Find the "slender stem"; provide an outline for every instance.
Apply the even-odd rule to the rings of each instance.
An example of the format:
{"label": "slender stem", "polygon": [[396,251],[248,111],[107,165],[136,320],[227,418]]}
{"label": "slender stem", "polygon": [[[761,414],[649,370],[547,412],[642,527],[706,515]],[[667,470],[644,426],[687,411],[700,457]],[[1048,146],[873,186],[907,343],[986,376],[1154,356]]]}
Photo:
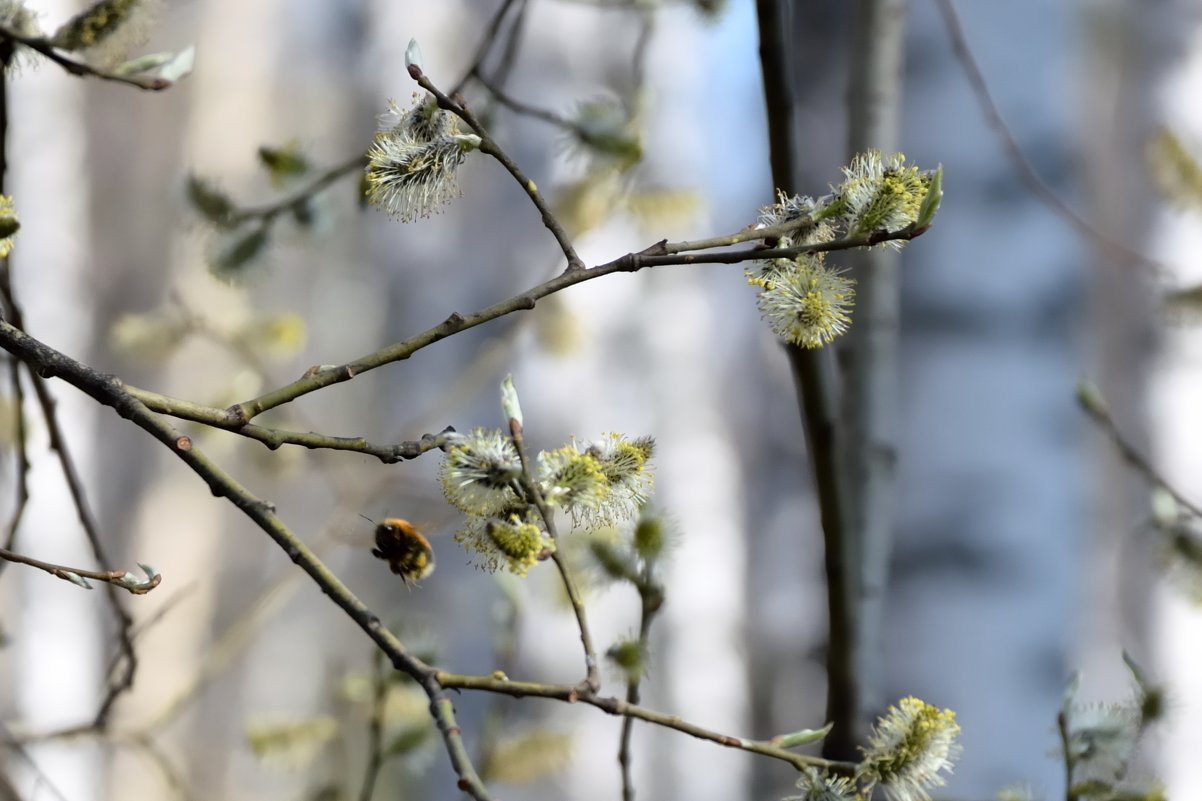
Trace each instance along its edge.
{"label": "slender stem", "polygon": [[363,781],[358,798],[362,801],[371,801],[380,770],[384,763],[383,750],[383,726],[384,708],[388,687],[388,678],[385,672],[381,652],[377,650],[374,657],[373,684],[373,694],[368,723],[368,741],[367,746],[368,758]]}
{"label": "slender stem", "polygon": [[79,77],[92,77],[149,91],[161,91],[173,86],[174,82],[162,77],[145,77],[121,75],[105,71],[62,55],[49,40],[39,37],[26,37],[0,26],[0,38],[19,43],[35,51],[60,66],[69,74]]}
{"label": "slender stem", "polygon": [[169,449],[206,483],[214,496],[227,499],[271,538],[320,588],[341,609],[371,638],[390,660],[394,667],[417,680],[431,701],[430,712],[441,734],[453,768],[459,777],[459,788],[479,801],[488,801],[491,797],[478,776],[467,754],[451,702],[435,678],[435,670],[408,652],[400,640],[379,619],[276,514],[272,505],[255,496],[201,452],[190,439],[123,390],[119,381],[85,366],[35,339],[7,322],[0,321],[0,346],[37,370],[39,374],[57,376],[144,430]]}
{"label": "slender stem", "polygon": [[[24,390],[21,380],[21,364],[15,359],[10,359],[8,364],[10,384],[12,388],[15,425],[14,435],[17,465],[16,496],[13,512],[7,527],[3,547],[11,551],[15,546],[18,532],[30,497],[28,480],[31,467],[28,450]],[[7,176],[8,86],[9,67],[14,55],[13,42],[0,41],[0,194],[4,194]],[[4,294],[12,295],[9,258],[5,256],[0,262],[0,291],[7,290]],[[0,562],[0,574],[4,569],[6,562]]]}
{"label": "slender stem", "polygon": [[[550,555],[561,577],[562,582],[576,618],[585,657],[586,673],[582,688],[589,693],[596,693],[600,687],[598,664],[582,597],[558,548]],[[549,536],[558,543],[553,511],[546,503],[534,478],[524,441],[522,426],[518,420],[510,419],[509,423],[513,441],[522,465],[521,483],[527,496],[539,511]]]}
{"label": "slender stem", "polygon": [[157,586],[161,581],[161,575],[155,573],[147,576],[145,580],[139,580],[131,573],[122,570],[98,571],[72,567],[46,562],[0,547],[0,560],[21,564],[36,568],[56,577],[90,589],[82,579],[90,579],[116,585],[135,594],[144,594]]}
{"label": "slender stem", "polygon": [[1075,761],[1072,751],[1067,710],[1061,710],[1057,717],[1057,728],[1060,740],[1065,773],[1065,801],[1078,801],[1078,796],[1073,789],[1073,778]]}
{"label": "slender stem", "polygon": [[[893,232],[875,232],[825,242],[781,248],[739,250],[715,253],[691,254],[663,252],[673,246],[662,243],[585,270],[567,271],[524,292],[468,315],[453,313],[444,322],[416,335],[345,364],[313,368],[302,378],[258,397],[229,407],[220,426],[236,430],[260,414],[327,386],[350,380],[363,373],[390,363],[407,359],[414,353],[440,340],[506,315],[535,308],[537,301],[575,285],[614,273],[677,265],[718,264],[737,264],[760,259],[792,258],[803,253],[824,252],[871,246],[885,241],[914,239],[927,229],[908,228]],[[732,234],[726,239],[751,238],[754,234]]]}
{"label": "slender stem", "polygon": [[851,775],[855,770],[857,763],[831,760],[790,751],[774,745],[769,741],[745,739],[710,730],[683,720],[678,716],[649,709],[612,697],[582,694],[578,686],[513,681],[506,678],[455,674],[439,671],[435,675],[436,681],[445,689],[466,689],[504,694],[516,698],[535,697],[589,705],[611,715],[629,717],[689,735],[702,740],[783,761],[799,769],[809,766],[824,768],[838,773]]}
{"label": "slender stem", "polygon": [[414,64],[410,69],[410,73],[420,86],[436,98],[440,107],[461,118],[481,139],[480,151],[491,156],[504,166],[523,189],[538,211],[544,225],[556,239],[568,263],[568,271],[584,270],[585,265],[576,252],[566,231],[551,211],[537,186],[492,138],[474,113],[461,102],[446,95],[433,84]]}
{"label": "slender stem", "polygon": [[291,211],[346,175],[362,170],[368,163],[366,156],[359,154],[343,162],[328,169],[315,177],[302,187],[290,194],[274,202],[255,207],[239,208],[229,216],[229,225],[237,225],[253,220],[271,221],[279,215]]}
{"label": "slender stem", "polygon": [[[640,617],[638,643],[641,655],[645,658],[649,640],[650,627],[655,616],[662,605],[663,590],[653,578],[651,565],[645,562],[636,582],[640,597]],[[623,801],[634,801],[635,791],[631,770],[632,762],[631,744],[634,718],[626,715],[623,720],[619,741],[618,756],[622,779],[622,793]],[[637,705],[640,700],[640,687],[642,675],[627,678],[626,702],[631,705]]]}
{"label": "slender stem", "polygon": [[[87,500],[86,493],[57,413],[55,401],[42,374],[31,369],[29,373],[34,392],[45,423],[51,448],[56,454],[79,520],[94,557],[99,565],[111,564],[101,540],[98,524]],[[105,574],[97,573],[94,577],[107,583],[107,598],[111,612],[117,624],[117,641],[122,669],[115,679],[111,678],[94,720],[95,727],[105,728],[113,705],[121,695],[132,687],[138,663],[131,636],[132,619],[120,602],[116,582],[125,582],[124,586],[144,587],[147,592],[161,579],[148,577],[148,584],[127,580],[123,571],[116,579],[100,578]],[[0,272],[0,299],[9,319],[17,329],[25,329],[23,313],[12,286],[12,257],[4,257]],[[8,161],[7,133],[9,118],[6,70],[0,80],[0,139],[0,191],[3,187]],[[12,39],[4,40],[4,31],[0,28],[0,66],[7,67],[14,54]],[[53,574],[71,581],[67,573],[75,571],[53,572],[58,566],[49,565]],[[15,536],[19,514],[14,516],[11,535]],[[50,564],[25,561],[32,566]],[[23,435],[25,431],[23,424],[18,431]],[[18,390],[17,397],[23,401],[23,397]],[[18,406],[18,414],[23,414],[23,409]],[[19,391],[19,375],[15,379]],[[19,557],[10,550],[9,556]]]}
{"label": "slender stem", "polygon": [[1078,401],[1080,406],[1102,430],[1124,461],[1144,477],[1149,484],[1159,487],[1172,496],[1176,503],[1196,517],[1202,520],[1202,506],[1191,499],[1165,479],[1162,473],[1125,437],[1112,417],[1108,407],[1097,388],[1087,383],[1082,383],[1078,389]]}

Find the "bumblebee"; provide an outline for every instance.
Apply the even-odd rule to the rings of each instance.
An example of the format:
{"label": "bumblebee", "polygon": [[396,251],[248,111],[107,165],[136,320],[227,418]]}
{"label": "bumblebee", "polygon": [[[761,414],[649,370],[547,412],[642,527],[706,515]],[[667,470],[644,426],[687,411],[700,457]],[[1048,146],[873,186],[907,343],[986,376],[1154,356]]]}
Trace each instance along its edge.
{"label": "bumblebee", "polygon": [[428,539],[409,521],[399,518],[386,518],[375,527],[375,547],[371,552],[373,556],[388,562],[392,572],[401,577],[406,584],[413,584],[432,575],[436,565],[434,553]]}

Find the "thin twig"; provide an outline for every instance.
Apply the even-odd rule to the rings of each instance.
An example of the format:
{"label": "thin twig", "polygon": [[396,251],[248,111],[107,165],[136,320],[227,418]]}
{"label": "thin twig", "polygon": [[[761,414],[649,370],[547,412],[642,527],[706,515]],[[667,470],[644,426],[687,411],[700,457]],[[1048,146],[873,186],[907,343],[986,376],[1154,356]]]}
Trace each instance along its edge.
{"label": "thin twig", "polygon": [[1079,234],[1125,262],[1161,273],[1169,269],[1164,263],[1134,251],[1103,233],[1078,214],[1047,185],[1023,152],[1014,135],[1002,116],[993,98],[983,74],[973,55],[953,0],[935,0],[950,39],[954,53],[962,68],[989,127],[999,139],[1005,153],[1024,184],[1039,200]]}
{"label": "thin twig", "polygon": [[1196,503],[1166,480],[1162,473],[1125,437],[1114,420],[1104,399],[1098,389],[1090,383],[1084,382],[1078,385],[1077,396],[1078,404],[1102,430],[1109,439],[1124,461],[1144,477],[1152,486],[1160,488],[1172,496],[1176,503],[1196,517],[1202,520],[1202,505]]}
{"label": "thin twig", "polygon": [[[582,597],[558,548],[550,555],[561,577],[565,592],[569,600],[576,618],[585,657],[586,673],[582,688],[591,693],[596,693],[600,686],[598,664]],[[528,498],[538,509],[551,540],[558,542],[553,512],[546,503],[533,476],[525,445],[521,421],[510,418],[509,425],[512,439],[520,459],[522,469],[521,484]]]}
{"label": "thin twig", "polygon": [[[440,340],[506,315],[535,308],[537,301],[575,285],[611,274],[673,265],[740,264],[748,261],[792,258],[804,253],[825,252],[871,246],[886,241],[903,241],[915,238],[927,230],[908,228],[893,232],[878,232],[842,238],[828,242],[767,249],[754,248],[714,253],[690,254],[679,251],[697,248],[699,243],[658,243],[636,253],[631,253],[590,269],[566,271],[524,292],[467,315],[453,313],[444,322],[416,335],[345,364],[314,369],[299,380],[227,409],[223,423],[210,423],[236,431],[258,415],[329,385],[348,381],[363,373],[390,363],[406,359],[416,352]],[[732,243],[750,241],[775,229],[749,230],[721,238]],[[181,407],[194,410],[207,408],[180,400]],[[166,413],[176,414],[174,409]]]}
{"label": "thin twig", "polygon": [[550,111],[529,104],[512,97],[491,81],[481,76],[476,76],[475,80],[484,87],[495,100],[503,106],[520,115],[542,121],[568,132],[579,138],[584,138],[588,135],[581,127],[572,120]]}
{"label": "thin twig", "polygon": [[[13,512],[7,527],[3,547],[10,550],[15,547],[17,535],[30,497],[28,479],[31,467],[27,439],[28,433],[25,420],[25,397],[22,383],[20,362],[11,358],[8,365],[13,396],[14,416],[14,432],[16,455],[16,498]],[[14,54],[12,42],[2,42],[0,46],[0,194],[4,194],[6,182],[8,123],[8,85],[9,67]],[[11,296],[11,266],[6,255],[0,261],[0,293]],[[0,563],[1,574],[7,563]]]}
{"label": "thin twig", "polygon": [[37,52],[60,66],[69,74],[79,77],[92,77],[149,91],[161,91],[172,87],[175,82],[161,77],[145,77],[122,75],[106,71],[72,59],[59,53],[51,41],[40,37],[26,37],[0,26],[0,38],[16,42]]}
{"label": "thin twig", "polygon": [[72,359],[28,335],[8,322],[0,321],[0,346],[44,374],[57,376],[147,432],[179,458],[206,483],[214,496],[227,499],[270,537],[386,654],[394,667],[417,680],[431,700],[431,714],[441,734],[453,768],[460,779],[459,788],[479,801],[488,801],[491,797],[479,778],[466,751],[450,699],[434,678],[435,670],[409,653],[399,639],[383,625],[376,614],[359,599],[275,513],[271,504],[255,496],[201,452],[190,439],[122,389],[120,382]]}
{"label": "thin twig", "polygon": [[450,91],[452,96],[462,92],[469,80],[478,79],[482,73],[483,64],[496,41],[505,18],[515,3],[520,2],[524,7],[526,0],[503,0],[489,23],[466,72]]}
{"label": "thin twig", "polygon": [[381,653],[377,648],[373,661],[373,695],[368,721],[368,741],[367,746],[368,758],[359,795],[359,801],[371,801],[380,770],[384,763],[383,746],[383,722],[385,702],[389,686]]}
{"label": "thin twig", "polygon": [[446,689],[467,689],[503,694],[516,698],[535,697],[589,705],[611,715],[629,717],[689,735],[702,740],[783,761],[799,769],[809,766],[828,769],[833,772],[850,775],[855,771],[856,763],[830,760],[805,754],[800,754],[774,745],[769,741],[747,739],[724,734],[684,721],[680,717],[628,703],[615,697],[582,694],[578,686],[515,681],[490,675],[484,676],[462,675],[439,671],[435,675],[435,680]]}
{"label": "thin twig", "polygon": [[91,589],[86,580],[90,579],[114,585],[128,591],[132,594],[145,594],[159,585],[161,581],[161,574],[147,570],[145,579],[140,579],[133,573],[121,570],[97,571],[54,564],[23,555],[4,548],[0,548],[0,560],[21,564],[36,568],[56,577],[87,589]]}
{"label": "thin twig", "polygon": [[481,139],[479,150],[497,160],[514,178],[526,193],[540,214],[543,224],[555,238],[568,263],[568,271],[583,270],[585,265],[577,254],[564,228],[551,211],[537,186],[492,138],[474,113],[461,102],[446,95],[434,85],[415,63],[409,67],[411,77],[424,89],[436,98],[439,106],[462,119]]}
{"label": "thin twig", "polygon": [[443,447],[446,435],[454,430],[448,426],[437,434],[425,434],[419,440],[405,441],[390,445],[372,443],[362,437],[345,437],[259,426],[254,424],[234,425],[227,410],[196,404],[156,393],[126,384],[123,388],[153,411],[228,431],[262,443],[272,451],[286,444],[296,445],[310,449],[324,449],[356,452],[374,457],[387,465],[413,459],[429,451]]}
{"label": "thin twig", "polygon": [[259,206],[239,208],[230,215],[229,224],[235,226],[254,220],[269,222],[279,215],[296,209],[324,189],[346,175],[362,170],[368,163],[368,158],[360,153],[344,162],[328,169],[291,194],[276,201]]}
{"label": "thin twig", "polygon": [[[29,459],[27,438],[28,434],[24,416],[24,393],[20,373],[20,363],[15,359],[10,359],[8,364],[13,395],[14,417],[14,436],[16,456],[16,497],[14,509],[8,524],[3,546],[4,549],[11,550],[15,547],[18,532],[30,497],[28,479],[31,464]],[[7,281],[8,271],[7,258],[0,267],[0,281]],[[0,563],[0,573],[2,573],[6,563]],[[0,130],[0,138],[4,134]]]}
{"label": "thin twig", "polygon": [[[640,597],[640,614],[639,631],[637,640],[641,659],[646,659],[651,625],[663,602],[664,592],[654,578],[652,565],[649,560],[645,560],[641,571],[636,580],[636,584]],[[631,770],[632,763],[631,746],[634,717],[626,716],[623,720],[619,741],[618,758],[622,779],[622,791],[623,801],[634,801],[635,791]],[[637,706],[640,701],[640,687],[642,674],[627,679],[626,703]]]}
{"label": "thin twig", "polygon": [[[516,660],[519,641],[519,631],[522,615],[516,592],[511,588],[501,586],[504,596],[504,619],[497,622],[499,630],[494,636],[493,659],[494,668],[502,675],[507,675],[513,671]],[[480,725],[477,738],[477,762],[485,779],[490,778],[495,764],[497,749],[511,699],[501,695],[494,695]]]}

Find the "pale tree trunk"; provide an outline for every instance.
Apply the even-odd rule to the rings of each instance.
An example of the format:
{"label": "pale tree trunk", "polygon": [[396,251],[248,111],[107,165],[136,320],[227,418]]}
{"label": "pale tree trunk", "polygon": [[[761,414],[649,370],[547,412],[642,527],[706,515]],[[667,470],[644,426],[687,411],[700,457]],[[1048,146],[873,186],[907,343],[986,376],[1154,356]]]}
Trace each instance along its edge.
{"label": "pale tree trunk", "polygon": [[[1202,682],[1199,678],[1199,639],[1202,635],[1202,613],[1189,596],[1197,587],[1196,578],[1163,583],[1153,597],[1155,650],[1159,659],[1159,673],[1173,700],[1161,746],[1155,750],[1170,798],[1193,798],[1202,794],[1202,767],[1197,758],[1202,742]],[[1133,74],[1131,90],[1139,97],[1154,97],[1159,107],[1145,117],[1136,146],[1144,145],[1160,125],[1175,133],[1196,160],[1202,157],[1202,117],[1196,101],[1202,86],[1202,46],[1198,45],[1202,24],[1197,3],[1178,2],[1138,21],[1136,45],[1162,70]],[[1161,351],[1153,367],[1148,413],[1153,459],[1165,479],[1194,501],[1202,497],[1202,431],[1198,411],[1202,395],[1202,371],[1198,357],[1202,335],[1194,320],[1181,325],[1164,327]],[[1170,265],[1165,282],[1172,288],[1197,286],[1202,280],[1198,259],[1202,225],[1195,206],[1187,210],[1162,210],[1153,220],[1146,237],[1153,255]],[[1122,199],[1138,209],[1142,196],[1130,197],[1124,186]]]}
{"label": "pale tree trunk", "polygon": [[[60,71],[28,68],[9,83],[9,122],[5,192],[14,196],[23,225],[12,263],[14,291],[30,334],[68,352],[79,352],[88,346],[92,310],[88,298],[88,170],[82,120],[83,85]],[[15,665],[8,702],[16,704],[15,719],[24,731],[46,732],[91,722],[100,703],[105,676],[107,632],[113,631],[103,586],[90,593],[43,573],[9,564],[4,577],[23,604],[7,604]],[[64,481],[56,454],[47,447],[46,426],[27,378],[25,415],[32,433],[28,445],[32,468],[29,479],[31,499],[17,541],[17,550],[54,563],[91,566],[95,564]],[[22,797],[35,797],[49,780],[66,797],[83,800],[103,797],[103,749],[94,742],[46,742],[27,750],[38,771],[34,772],[25,761],[12,760]],[[97,458],[92,437],[97,411],[90,400],[55,382],[47,382],[73,458],[85,485],[91,485]],[[65,19],[76,10],[71,3],[59,2],[43,9],[49,18]]]}

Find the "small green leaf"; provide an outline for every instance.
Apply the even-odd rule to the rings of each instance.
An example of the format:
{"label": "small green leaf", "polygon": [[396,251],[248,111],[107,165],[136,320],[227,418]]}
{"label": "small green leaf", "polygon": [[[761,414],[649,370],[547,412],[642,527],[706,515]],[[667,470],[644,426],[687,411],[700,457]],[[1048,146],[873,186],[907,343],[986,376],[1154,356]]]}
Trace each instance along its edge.
{"label": "small green leaf", "polygon": [[213,274],[223,279],[231,280],[240,276],[246,269],[264,250],[269,240],[269,232],[265,226],[258,226],[246,233],[235,237],[224,247],[220,249],[210,265]]}
{"label": "small green leaf", "polygon": [[303,175],[309,171],[310,164],[296,145],[292,144],[281,148],[273,148],[266,146],[261,146],[258,150],[258,156],[261,163],[269,172],[273,181],[279,183],[293,177]]}
{"label": "small green leaf", "polygon": [[914,225],[915,229],[923,229],[930,225],[941,203],[943,195],[942,186],[943,166],[939,165],[931,175],[928,190],[921,205]]}
{"label": "small green leaf", "polygon": [[200,176],[190,175],[187,180],[186,190],[188,200],[196,211],[206,220],[218,227],[227,227],[232,224],[235,207],[229,197],[214,187]]}
{"label": "small green leaf", "polygon": [[175,83],[190,74],[193,70],[195,58],[195,48],[192,44],[176,54],[160,69],[159,76],[168,81]]}
{"label": "small green leaf", "polygon": [[774,737],[771,742],[779,748],[789,748],[820,741],[826,737],[832,729],[834,723],[828,723],[819,730],[805,729],[795,732]]}
{"label": "small green leaf", "polygon": [[177,55],[170,52],[161,52],[141,56],[125,62],[113,69],[114,74],[125,76],[130,76],[142,74],[158,68],[171,61]]}

